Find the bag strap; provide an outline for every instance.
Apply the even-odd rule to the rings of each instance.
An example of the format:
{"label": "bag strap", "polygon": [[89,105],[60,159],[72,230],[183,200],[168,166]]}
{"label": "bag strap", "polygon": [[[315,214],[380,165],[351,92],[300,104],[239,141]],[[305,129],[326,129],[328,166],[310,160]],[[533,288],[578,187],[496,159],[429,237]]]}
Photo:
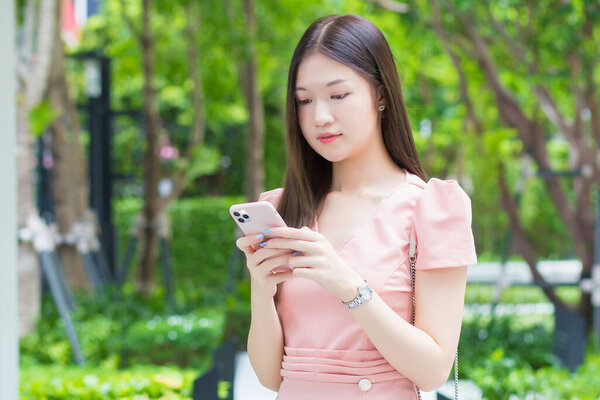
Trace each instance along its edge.
{"label": "bag strap", "polygon": [[[416,242],[413,229],[411,228],[410,236],[409,251],[410,274],[411,276],[412,300],[411,323],[413,326],[415,322],[415,311],[416,307],[415,298],[415,276],[416,254]],[[454,366],[454,399],[458,400],[458,348],[455,355]],[[418,399],[421,400],[421,393],[419,388],[415,385],[416,390]]]}

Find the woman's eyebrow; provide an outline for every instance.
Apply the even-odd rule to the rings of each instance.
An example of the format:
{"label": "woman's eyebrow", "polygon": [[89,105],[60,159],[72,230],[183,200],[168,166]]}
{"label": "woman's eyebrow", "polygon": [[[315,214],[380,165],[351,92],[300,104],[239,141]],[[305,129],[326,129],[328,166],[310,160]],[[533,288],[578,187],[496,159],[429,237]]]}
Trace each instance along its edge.
{"label": "woman's eyebrow", "polygon": [[[326,84],[325,86],[328,87],[342,82],[347,81],[347,79],[336,79]],[[306,88],[300,87],[296,87],[296,91],[304,90],[308,90]]]}

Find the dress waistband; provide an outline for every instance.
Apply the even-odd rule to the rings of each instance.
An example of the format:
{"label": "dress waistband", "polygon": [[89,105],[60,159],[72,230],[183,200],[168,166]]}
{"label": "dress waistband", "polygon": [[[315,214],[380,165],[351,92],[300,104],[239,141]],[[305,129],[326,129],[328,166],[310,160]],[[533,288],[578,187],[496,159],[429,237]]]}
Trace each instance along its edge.
{"label": "dress waistband", "polygon": [[377,350],[334,350],[299,348],[294,348],[285,346],[281,374],[285,378],[312,381],[340,383],[357,383],[362,379],[367,378],[373,383],[401,379],[407,379],[392,367],[381,355]]}

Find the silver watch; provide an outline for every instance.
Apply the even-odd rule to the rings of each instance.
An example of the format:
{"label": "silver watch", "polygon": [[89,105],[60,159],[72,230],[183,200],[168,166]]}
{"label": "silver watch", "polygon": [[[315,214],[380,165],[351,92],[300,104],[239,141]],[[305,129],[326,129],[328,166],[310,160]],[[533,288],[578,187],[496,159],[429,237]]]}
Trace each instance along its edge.
{"label": "silver watch", "polygon": [[373,295],[373,291],[370,287],[365,280],[365,284],[358,287],[358,292],[357,296],[353,299],[347,302],[341,301],[347,308],[352,309],[358,307],[358,306],[367,302],[372,299]]}

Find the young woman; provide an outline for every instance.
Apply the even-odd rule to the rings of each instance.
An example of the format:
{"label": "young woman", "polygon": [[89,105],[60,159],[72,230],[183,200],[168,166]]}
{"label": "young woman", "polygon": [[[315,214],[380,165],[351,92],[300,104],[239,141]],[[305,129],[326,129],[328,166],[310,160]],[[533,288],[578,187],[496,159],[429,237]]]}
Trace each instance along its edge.
{"label": "young woman", "polygon": [[[251,277],[252,316],[248,342],[249,359],[262,385],[277,391],[279,400],[314,399],[416,399],[415,385],[426,391],[442,386],[449,376],[459,338],[468,265],[477,263],[472,232],[470,199],[454,180],[426,179],[416,151],[392,53],[381,31],[369,21],[356,15],[324,17],[314,22],[302,37],[294,53],[289,72],[286,113],[288,164],[283,187],[262,193],[260,199],[273,203],[289,226],[270,229],[263,234],[242,237],[235,243],[245,253]],[[411,325],[412,291],[408,258],[411,229],[416,237],[416,323]],[[286,264],[291,270],[272,274],[272,268]]]}

